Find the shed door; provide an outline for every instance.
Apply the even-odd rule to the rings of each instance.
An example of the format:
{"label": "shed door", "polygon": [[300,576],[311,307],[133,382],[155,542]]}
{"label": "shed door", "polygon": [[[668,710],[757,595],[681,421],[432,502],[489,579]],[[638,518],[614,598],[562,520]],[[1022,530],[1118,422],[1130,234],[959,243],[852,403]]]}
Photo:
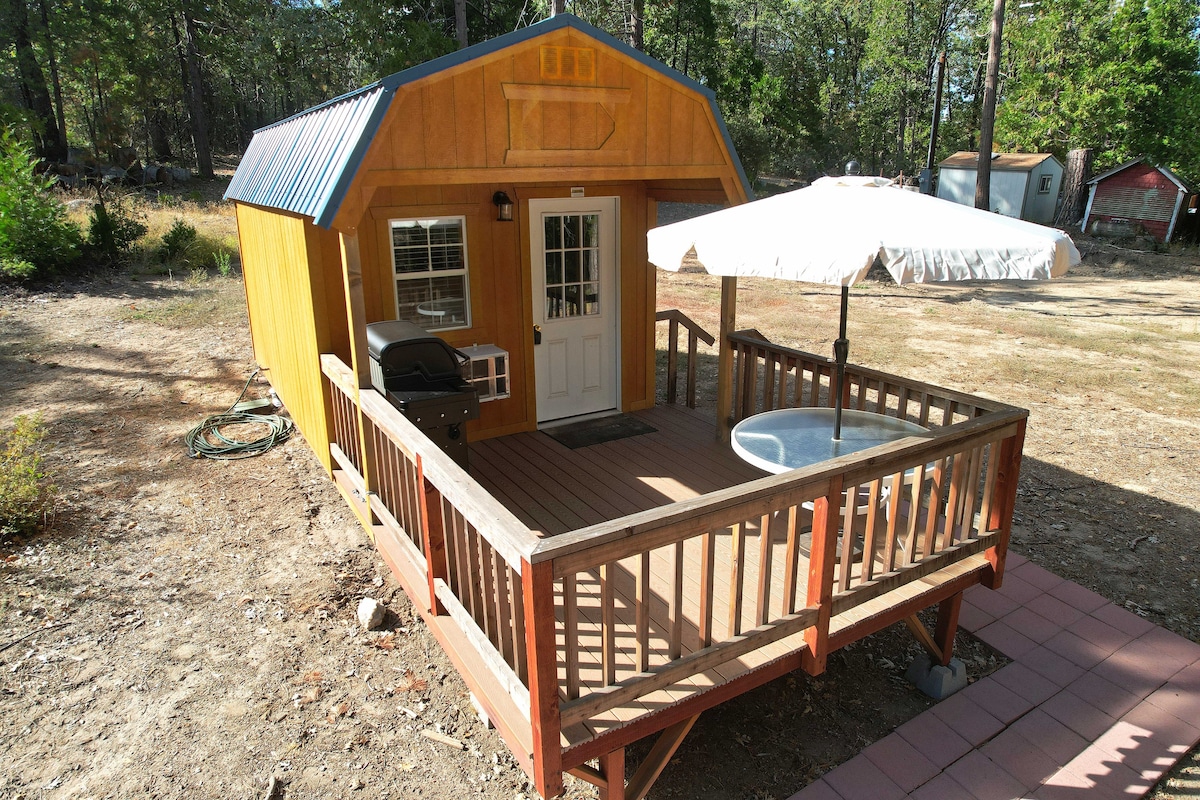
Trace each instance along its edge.
{"label": "shed door", "polygon": [[618,320],[619,316],[617,230],[618,198],[531,199],[529,207],[533,305],[533,320],[541,335],[535,334],[534,359],[536,378],[537,421],[542,423],[563,418],[615,409],[618,402]]}

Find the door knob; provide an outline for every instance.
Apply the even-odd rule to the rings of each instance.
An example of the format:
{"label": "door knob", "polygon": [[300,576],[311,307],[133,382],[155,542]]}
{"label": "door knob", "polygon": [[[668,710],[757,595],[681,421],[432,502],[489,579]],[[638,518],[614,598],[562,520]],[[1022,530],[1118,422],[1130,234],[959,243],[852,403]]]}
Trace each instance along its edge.
{"label": "door knob", "polygon": [[539,345],[541,343],[542,333],[540,325],[533,325],[533,340],[535,345]]}

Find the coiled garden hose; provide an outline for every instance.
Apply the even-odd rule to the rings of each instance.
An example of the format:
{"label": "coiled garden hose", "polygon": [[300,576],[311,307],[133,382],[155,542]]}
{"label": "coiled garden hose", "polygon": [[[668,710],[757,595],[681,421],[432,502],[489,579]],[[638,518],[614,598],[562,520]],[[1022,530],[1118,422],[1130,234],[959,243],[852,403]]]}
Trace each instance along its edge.
{"label": "coiled garden hose", "polygon": [[[261,407],[266,401],[241,401],[259,370],[255,370],[247,381],[237,399],[227,412],[209,416],[185,435],[189,458],[202,457],[223,460],[233,460],[255,456],[263,453],[287,439],[295,428],[292,419],[272,414],[267,415],[252,413],[247,409]],[[235,425],[249,425],[268,426],[268,432],[259,439],[244,440],[223,434],[220,428]]]}

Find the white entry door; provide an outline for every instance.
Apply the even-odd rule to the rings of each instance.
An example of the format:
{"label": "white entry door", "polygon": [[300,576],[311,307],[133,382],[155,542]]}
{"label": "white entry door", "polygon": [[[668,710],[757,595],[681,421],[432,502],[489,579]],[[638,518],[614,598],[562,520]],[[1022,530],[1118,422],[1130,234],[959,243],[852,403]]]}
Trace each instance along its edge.
{"label": "white entry door", "polygon": [[618,197],[531,199],[529,207],[531,253],[537,411],[538,423],[617,408],[618,401],[618,319],[619,315],[618,254]]}

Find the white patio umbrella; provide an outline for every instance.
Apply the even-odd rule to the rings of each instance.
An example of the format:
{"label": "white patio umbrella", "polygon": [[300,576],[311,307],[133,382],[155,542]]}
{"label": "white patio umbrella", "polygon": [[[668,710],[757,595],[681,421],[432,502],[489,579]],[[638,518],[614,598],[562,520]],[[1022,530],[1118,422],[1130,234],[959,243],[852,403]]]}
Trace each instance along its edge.
{"label": "white patio umbrella", "polygon": [[840,439],[842,387],[847,356],[846,321],[849,286],[865,277],[877,257],[899,284],[973,280],[1036,280],[1060,277],[1081,258],[1071,239],[1061,231],[901,189],[886,179],[848,176],[818,179],[811,186],[654,229],[648,233],[649,262],[676,272],[688,251],[695,247],[697,258],[711,275],[777,278],[842,287],[839,337],[833,346],[837,369],[834,439]]}

